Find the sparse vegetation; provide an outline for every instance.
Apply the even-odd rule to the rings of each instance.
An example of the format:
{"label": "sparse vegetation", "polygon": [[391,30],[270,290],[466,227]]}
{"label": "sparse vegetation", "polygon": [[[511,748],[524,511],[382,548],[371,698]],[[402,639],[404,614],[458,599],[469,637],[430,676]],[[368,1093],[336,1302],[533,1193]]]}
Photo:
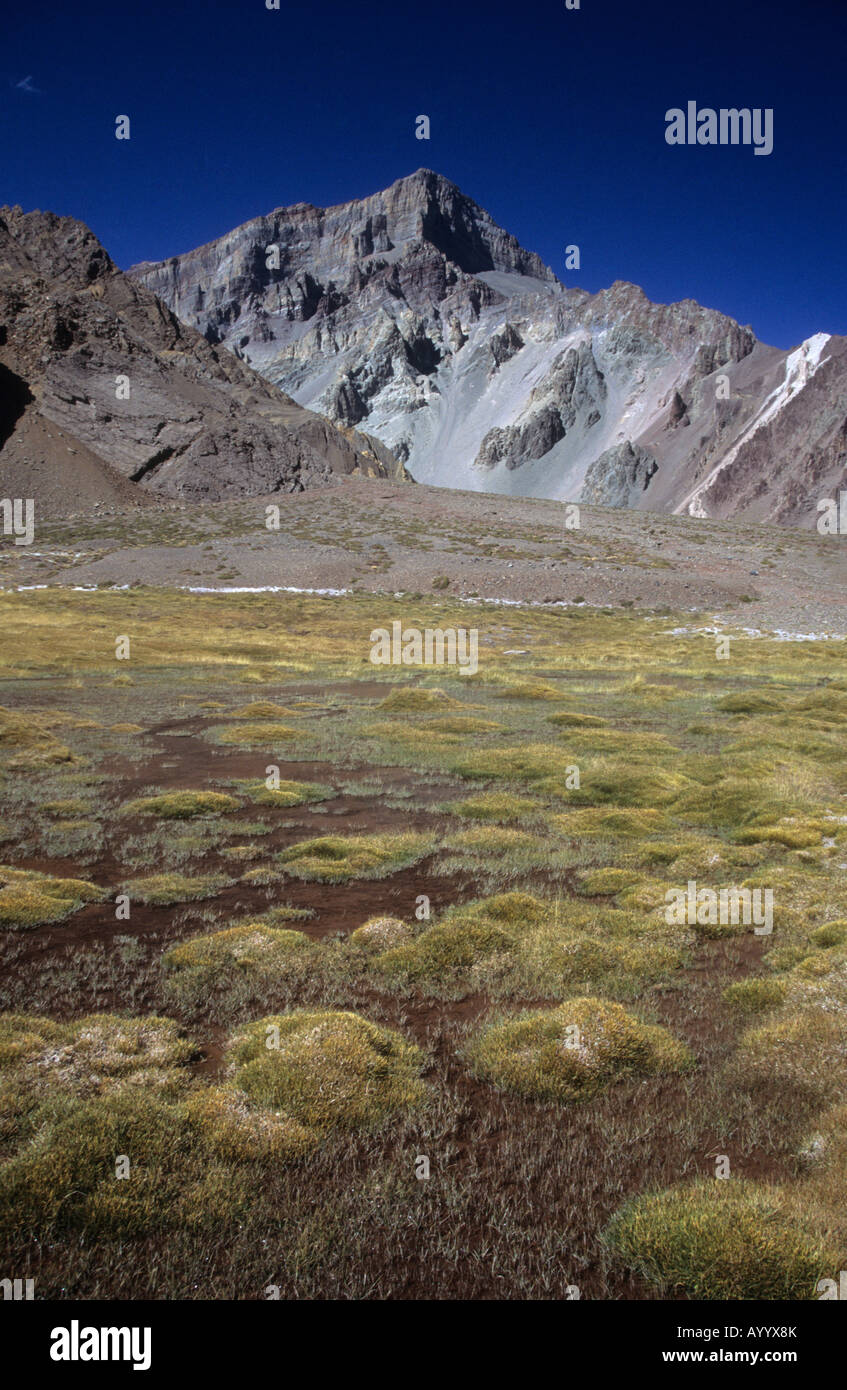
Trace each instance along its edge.
{"label": "sparse vegetation", "polygon": [[[732,666],[717,670],[691,615],[647,618],[635,611],[474,605],[480,632],[480,672],[377,673],[367,661],[368,632],[384,622],[384,598],[185,594],[133,590],[4,592],[4,707],[0,714],[5,868],[0,868],[0,1242],[9,1268],[36,1272],[45,1297],[256,1297],[272,1277],[288,1297],[562,1298],[575,1283],[585,1298],[799,1298],[845,1265],[847,922],[843,645],[734,637]],[[773,889],[774,936],[665,921],[666,892],[697,886]],[[468,612],[445,593],[406,597],[420,626],[466,623]],[[131,678],[117,685],[102,629],[136,633]],[[712,1155],[732,1153],[732,1179],[712,1177]],[[115,1182],[115,1154],[132,1154],[132,1181]],[[415,1156],[430,1155],[435,1182],[416,1181]],[[132,911],[115,919],[123,891]]]}
{"label": "sparse vegetation", "polygon": [[214,816],[238,809],[239,803],[236,799],[223,793],[195,791],[182,791],[146,796],[125,803],[121,810],[123,815],[148,815],[167,820],[175,819],[181,820],[204,816]]}

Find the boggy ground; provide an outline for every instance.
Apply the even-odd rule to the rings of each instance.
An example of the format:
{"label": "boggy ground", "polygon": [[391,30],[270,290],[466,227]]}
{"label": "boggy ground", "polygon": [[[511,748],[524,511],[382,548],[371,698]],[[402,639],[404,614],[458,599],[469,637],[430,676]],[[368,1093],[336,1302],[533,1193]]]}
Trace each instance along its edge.
{"label": "boggy ground", "polygon": [[[734,635],[728,662],[689,617],[607,610],[474,609],[481,654],[479,674],[371,666],[369,632],[399,616],[407,626],[468,625],[468,609],[447,598],[203,596],[140,589],[92,593],[52,590],[2,595],[0,925],[0,1261],[47,1297],[261,1298],[272,1284],[285,1297],[569,1298],[815,1297],[817,1281],[845,1266],[847,1236],[840,1198],[845,1164],[847,862],[847,675],[843,642],[797,643]],[[667,925],[664,894],[693,880],[710,887],[747,884],[774,891],[774,934],[718,924]],[[254,1056],[244,1028],[267,1019],[284,1029],[293,1010],[294,1040]],[[550,1020],[552,1044],[510,1042],[514,1017]],[[371,919],[393,919],[368,939],[353,934]],[[119,635],[130,636],[129,660],[114,658]],[[115,1178],[118,1154],[130,1157],[130,1178]],[[270,766],[279,768],[279,793],[264,785]],[[562,1030],[580,1018],[575,1052]],[[354,1012],[375,1032],[337,1018]]]}

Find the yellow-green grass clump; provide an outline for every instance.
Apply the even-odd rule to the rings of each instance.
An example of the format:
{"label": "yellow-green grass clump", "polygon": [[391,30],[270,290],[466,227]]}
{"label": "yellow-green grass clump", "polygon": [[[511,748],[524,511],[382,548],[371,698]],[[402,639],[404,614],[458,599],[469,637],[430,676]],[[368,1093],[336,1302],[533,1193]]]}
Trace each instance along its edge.
{"label": "yellow-green grass clump", "polygon": [[373,969],[381,978],[402,988],[415,986],[429,993],[440,994],[467,991],[476,985],[474,973],[500,965],[504,969],[512,966],[519,936],[544,922],[550,913],[549,906],[528,894],[506,893],[456,908],[412,939],[378,954],[373,961]]}
{"label": "yellow-green grass clump", "polygon": [[636,762],[653,762],[660,757],[675,758],[680,757],[680,749],[663,735],[645,730],[584,727],[580,729],[571,729],[564,734],[570,746],[582,757],[590,754],[607,756],[622,755]]}
{"label": "yellow-green grass clump", "polygon": [[719,841],[696,840],[690,837],[682,837],[672,839],[646,840],[632,847],[631,860],[646,867],[667,866],[696,853],[706,846],[714,847],[711,852],[719,852],[723,847]]}
{"label": "yellow-green grass clump", "polygon": [[378,708],[388,711],[415,713],[425,713],[434,711],[464,708],[463,702],[454,699],[441,688],[407,687],[394,689],[379,703]]}
{"label": "yellow-green grass clump", "polygon": [[173,872],[128,880],[123,886],[131,901],[137,901],[155,906],[165,906],[212,897],[231,882],[222,875],[189,876]]}
{"label": "yellow-green grass clump", "polygon": [[[621,940],[598,934],[597,929],[581,931],[577,926],[539,941],[534,962],[536,979],[546,993],[559,995],[573,988],[602,990],[607,993],[631,994],[649,981],[669,977],[683,964],[680,948],[649,933],[638,939],[627,939],[628,920],[626,914],[620,913],[625,922]],[[603,920],[605,926],[612,928],[613,918],[611,914]]]}
{"label": "yellow-green grass clump", "polygon": [[526,797],[521,797],[504,792],[491,792],[449,803],[444,809],[465,819],[486,822],[490,821],[498,823],[518,823],[524,820],[537,818],[544,814],[544,807],[540,802]]}
{"label": "yellow-green grass clump", "polygon": [[0,759],[13,771],[36,770],[40,767],[75,761],[72,752],[53,735],[39,716],[0,707]]}
{"label": "yellow-green grass clump", "polygon": [[276,864],[263,863],[254,866],[246,870],[241,876],[239,881],[252,886],[267,886],[279,882],[284,875],[282,871]]}
{"label": "yellow-green grass clump", "polygon": [[725,989],[723,997],[732,1008],[743,1014],[756,1014],[768,1012],[782,1004],[787,994],[788,984],[785,980],[772,977],[756,977],[746,980],[736,981]]}
{"label": "yellow-green grass clump", "polygon": [[374,957],[371,966],[378,977],[399,990],[414,988],[433,997],[461,997],[481,990],[503,997],[560,996],[574,988],[631,992],[646,980],[663,977],[681,965],[680,951],[633,914],[609,910],[600,915],[593,908],[567,900],[548,902],[515,891],[455,907],[408,942]]}
{"label": "yellow-green grass clump", "polygon": [[581,874],[578,891],[587,896],[615,895],[641,882],[642,874],[636,869],[610,866],[586,871]]}
{"label": "yellow-green grass clump", "polygon": [[636,1198],[618,1211],[604,1231],[604,1242],[617,1259],[668,1294],[683,1294],[694,1300],[815,1300],[817,1282],[831,1267],[831,1259],[822,1242],[790,1214],[780,1190],[735,1178],[726,1181],[708,1180]]}
{"label": "yellow-green grass clump", "polygon": [[165,986],[169,996],[185,1008],[201,1007],[212,997],[227,995],[236,1003],[257,990],[294,984],[314,974],[320,948],[301,931],[270,926],[260,920],[231,927],[177,944],[164,953]]}
{"label": "yellow-green grass clump", "polygon": [[[47,1238],[85,1231],[86,1240],[131,1238],[166,1229],[219,1229],[243,1217],[256,1200],[256,1176],[247,1165],[258,1159],[297,1159],[317,1142],[317,1137],[290,1116],[255,1111],[239,1092],[194,1083],[186,1064],[195,1050],[174,1021],[160,1018],[129,1019],[97,1014],[67,1025],[32,1016],[0,1015],[0,1075],[4,1120],[0,1130],[0,1231],[6,1236]],[[115,1177],[122,1155],[129,1159],[127,1172]]]}
{"label": "yellow-green grass clump", "polygon": [[463,995],[482,985],[479,971],[495,969],[495,961],[505,968],[511,966],[516,945],[510,933],[488,920],[460,917],[434,924],[414,939],[377,955],[372,964],[378,976],[401,989],[415,987],[426,994],[447,995],[453,992]]}
{"label": "yellow-green grass clump", "polygon": [[271,973],[295,953],[314,949],[308,935],[296,930],[270,927],[258,922],[228,928],[183,942],[170,948],[162,958],[165,969],[180,975],[187,971],[202,976],[212,984],[219,976],[233,972],[250,973]]}
{"label": "yellow-green grass clump", "polygon": [[[244,1209],[245,1191],[239,1195],[206,1153],[204,1167],[194,1168],[185,1158],[192,1136],[182,1107],[136,1090],[92,1100],[55,1103],[46,1111],[34,1138],[0,1166],[0,1232],[7,1236],[50,1238],[84,1231],[87,1239],[129,1239],[171,1227],[216,1226]],[[116,1165],[122,1155],[129,1157],[129,1178],[116,1181]]]}
{"label": "yellow-green grass clump", "polygon": [[622,696],[637,696],[638,706],[641,710],[646,704],[659,705],[672,701],[687,698],[687,692],[676,685],[648,681],[642,675],[638,675],[633,680],[621,684],[618,688],[617,695]]}
{"label": "yellow-green grass clump", "polygon": [[271,720],[255,720],[210,731],[210,735],[216,742],[227,745],[237,745],[249,747],[266,746],[270,748],[308,737],[304,730]]}
{"label": "yellow-green grass clump", "polygon": [[60,820],[72,820],[78,817],[83,817],[91,815],[93,808],[92,804],[77,798],[66,798],[51,801],[44,803],[41,809],[45,814]]}
{"label": "yellow-green grass clump", "polygon": [[824,949],[817,948],[813,953],[802,958],[795,964],[788,979],[792,987],[792,999],[805,1004],[827,1003],[834,1004],[842,1002],[847,1004],[847,952],[839,946],[831,946]]}
{"label": "yellow-green grass clump", "polygon": [[548,862],[554,852],[549,841],[527,831],[514,828],[491,825],[482,825],[461,831],[450,839],[449,848],[456,853],[485,861],[495,859],[499,865],[510,867],[529,867],[539,863]]}
{"label": "yellow-green grass clump", "polygon": [[762,827],[778,822],[782,816],[791,814],[799,808],[790,804],[780,783],[751,770],[748,776],[729,775],[709,784],[700,784],[683,792],[674,806],[674,813],[690,824],[713,826],[720,829],[740,831],[753,826]]}
{"label": "yellow-green grass clump", "polygon": [[457,913],[479,911],[492,921],[501,923],[515,930],[522,931],[529,927],[540,925],[549,919],[553,911],[552,905],[528,893],[522,892],[505,892],[483,899],[476,904],[470,904],[465,908],[456,909]]}
{"label": "yellow-green grass clump", "polygon": [[3,1079],[6,1113],[22,1116],[32,1103],[57,1092],[88,1099],[129,1083],[151,1090],[172,1092],[188,1082],[185,1066],[195,1050],[176,1021],[155,1016],[140,1018],[125,1018],[109,1014],[92,1014],[66,1024],[36,1015],[2,1014],[0,1018],[0,1075]]}
{"label": "yellow-green grass clump", "polygon": [[462,744],[465,738],[460,733],[438,731],[424,723],[411,723],[394,720],[373,722],[361,731],[365,738],[405,745],[416,753],[425,753],[428,749],[443,751]]}
{"label": "yellow-green grass clump", "polygon": [[493,691],[495,698],[510,700],[553,701],[565,698],[563,692],[555,686],[547,682],[532,680],[524,680],[506,683]]}
{"label": "yellow-green grass clump", "polygon": [[748,1092],[771,1091],[790,1093],[808,1104],[834,1103],[847,1097],[847,1072],[843,1063],[847,1052],[847,1012],[842,1004],[834,1008],[824,992],[819,1006],[804,1006],[788,992],[781,1016],[748,1030],[739,1041],[736,1054],[728,1066],[728,1079]]}
{"label": "yellow-green grass clump", "polygon": [[389,916],[378,916],[370,919],[352,933],[350,939],[353,945],[368,952],[380,952],[395,948],[411,940],[413,936],[411,928],[401,919]]}
{"label": "yellow-green grass clump", "polygon": [[292,780],[281,780],[272,787],[268,787],[265,781],[238,780],[236,784],[254,805],[276,805],[284,808],[326,800],[334,795],[333,788],[324,784],[304,782]]}
{"label": "yellow-green grass clump", "polygon": [[774,843],[790,849],[802,849],[820,846],[825,835],[834,840],[843,840],[847,834],[847,824],[836,818],[794,816],[780,820],[772,824],[750,826],[739,831],[735,838],[740,844],[759,843]]}
{"label": "yellow-green grass clump", "polygon": [[296,715],[296,711],[272,701],[266,701],[256,700],[243,705],[229,712],[228,717],[249,721],[260,720],[274,720],[283,719]]}
{"label": "yellow-green grass clump", "polygon": [[587,807],[577,808],[565,815],[558,815],[551,818],[551,823],[564,834],[579,839],[592,837],[638,839],[650,834],[661,834],[670,830],[673,824],[667,814],[654,808]]}
{"label": "yellow-green grass clump", "polygon": [[[320,1137],[289,1115],[257,1109],[233,1087],[207,1086],[193,1079],[187,1064],[197,1051],[174,1020],[158,1017],[126,1018],[105,1014],[88,1016],[66,1025],[41,1016],[0,1014],[0,1088],[4,1121],[0,1125],[0,1233],[41,1237],[85,1231],[87,1239],[130,1238],[165,1229],[221,1228],[243,1217],[257,1198],[258,1174],[248,1166],[258,1160],[293,1161],[314,1147]],[[122,1154],[129,1158],[128,1173],[116,1181],[116,1162]]]}
{"label": "yellow-green grass clump", "polygon": [[713,837],[691,838],[681,834],[673,845],[659,842],[653,847],[645,847],[641,857],[646,866],[674,864],[674,873],[684,880],[703,878],[710,882],[719,874],[723,876],[726,870],[732,868],[749,868],[765,862],[771,855],[765,846],[731,844]]}
{"label": "yellow-green grass clump", "polygon": [[0,866],[0,927],[15,929],[29,929],[63,920],[77,910],[85,903],[101,900],[106,892],[89,881],[56,877],[30,870],[17,869],[11,866]]}
{"label": "yellow-green grass clump", "polygon": [[823,687],[812,690],[791,703],[790,708],[792,715],[813,716],[817,721],[837,725],[847,723],[847,691],[833,682],[826,682]]}
{"label": "yellow-green grass clump", "polygon": [[264,853],[263,847],[252,843],[247,843],[221,847],[220,853],[223,857],[239,862],[246,862],[259,857]]}
{"label": "yellow-green grass clump", "polygon": [[121,815],[148,815],[167,820],[176,819],[181,820],[221,815],[238,809],[240,804],[236,798],[220,792],[183,790],[169,792],[137,798],[126,802],[121,808]]}
{"label": "yellow-green grass clump", "polygon": [[256,1104],[287,1113],[306,1126],[319,1131],[372,1129],[421,1105],[428,1091],[419,1076],[425,1060],[423,1052],[395,1031],[383,1028],[352,1012],[296,1012],[259,1019],[234,1036],[228,1048],[231,1082]]}
{"label": "yellow-green grass clump", "polygon": [[453,770],[466,779],[495,779],[518,781],[540,782],[543,790],[545,782],[554,781],[554,788],[558,787],[557,777],[564,781],[574,765],[574,761],[557,745],[533,743],[513,747],[482,749],[463,755],[455,764]]}
{"label": "yellow-green grass clump", "polygon": [[687,1049],[661,1027],[642,1023],[618,1004],[593,997],[571,999],[557,1008],[489,1024],[472,1042],[467,1053],[475,1073],[501,1088],[531,1099],[566,1103],[587,1100],[622,1079],[682,1071],[694,1062]]}
{"label": "yellow-green grass clump", "polygon": [[806,948],[798,943],[789,943],[771,949],[764,958],[764,963],[773,973],[787,972],[793,969],[807,954]]}
{"label": "yellow-green grass clump", "polygon": [[571,710],[566,711],[559,711],[547,717],[547,722],[558,726],[579,729],[595,729],[607,726],[608,722],[605,718],[585,714]]}
{"label": "yellow-green grass clump", "polygon": [[580,767],[580,786],[572,789],[560,788],[560,794],[576,805],[592,805],[611,803],[623,807],[655,808],[665,806],[675,801],[689,784],[688,779],[678,772],[660,767],[653,761],[640,762],[634,757],[625,759],[591,759]]}
{"label": "yellow-green grass clump", "polygon": [[340,883],[358,878],[371,879],[384,877],[418,862],[433,851],[435,844],[433,837],[416,833],[350,836],[326,836],[296,843],[280,853],[277,859],[287,874],[308,881]]}
{"label": "yellow-green grass clump", "polygon": [[825,923],[812,931],[809,938],[810,942],[820,949],[827,950],[847,943],[847,920],[840,920]]}
{"label": "yellow-green grass clump", "polygon": [[781,691],[779,696],[759,689],[730,693],[717,700],[713,707],[726,713],[753,715],[779,713],[785,709],[785,696]]}
{"label": "yellow-green grass clump", "polygon": [[721,882],[715,874],[710,883],[695,890],[690,884],[653,879],[647,880],[619,896],[621,905],[661,911],[669,925],[689,928],[709,940],[721,940],[751,932],[766,935],[773,926],[782,931],[788,918],[782,894],[775,893],[775,903],[769,910],[773,918],[768,924],[768,913],[762,911],[762,903],[756,899],[756,878],[745,879],[742,884]]}

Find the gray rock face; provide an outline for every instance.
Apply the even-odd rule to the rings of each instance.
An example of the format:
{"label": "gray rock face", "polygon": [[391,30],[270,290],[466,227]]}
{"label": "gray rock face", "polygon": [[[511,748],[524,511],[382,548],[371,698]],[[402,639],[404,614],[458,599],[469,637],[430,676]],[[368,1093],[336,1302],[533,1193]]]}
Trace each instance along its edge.
{"label": "gray rock face", "polygon": [[133,483],[155,493],[194,500],[295,491],[332,482],[334,474],[356,472],[381,476],[401,476],[401,468],[382,444],[341,428],[302,408],[225,349],[213,345],[181,321],[146,288],[118,271],[91,232],[79,221],[3,207],[0,218],[0,485],[15,480],[17,496],[37,479],[61,472],[72,489],[73,460],[85,460],[95,492],[94,469],[107,493],[127,500]]}
{"label": "gray rock face", "polygon": [[629,440],[603,453],[588,469],[583,489],[582,500],[589,503],[617,508],[629,508],[638,505],[641,496],[647,489],[659,466],[655,458],[640,446],[633,446]]}
{"label": "gray rock face", "polygon": [[[593,296],[565,285],[447,179],[423,169],[371,197],[325,209],[300,204],[256,218],[206,246],[160,263],[135,266],[131,272],[211,343],[224,345],[299,402],[344,426],[362,428],[382,441],[419,481],[449,487],[576,500],[605,473],[620,479],[611,492],[631,497],[626,505],[706,514],[746,514],[814,523],[816,498],[803,492],[822,453],[838,458],[833,431],[845,378],[844,340],[820,335],[802,346],[800,367],[790,354],[759,344],[751,330],[691,300],[655,305],[635,286],[620,281]],[[628,478],[627,444],[645,451],[660,465],[645,488]],[[764,460],[757,440],[763,428],[776,454]],[[825,408],[809,388],[824,370]],[[777,418],[785,412],[796,422],[784,432]]]}

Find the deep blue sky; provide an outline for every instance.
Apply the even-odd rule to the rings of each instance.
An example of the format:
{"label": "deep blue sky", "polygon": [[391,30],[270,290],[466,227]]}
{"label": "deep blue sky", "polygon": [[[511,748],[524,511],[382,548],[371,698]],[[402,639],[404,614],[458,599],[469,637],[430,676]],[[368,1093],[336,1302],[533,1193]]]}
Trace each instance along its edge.
{"label": "deep blue sky", "polygon": [[[185,251],[272,207],[302,201],[326,205],[369,194],[423,165],[447,175],[570,283],[595,291],[618,278],[634,281],[659,302],[691,297],[751,324],[762,339],[786,348],[818,330],[847,333],[847,285],[844,278],[847,0],[581,0],[580,11],[568,11],[563,0],[367,0],[366,4],[282,0],[280,12],[267,12],[264,0],[77,0],[36,2],[5,17],[0,73],[0,200],[77,216],[90,225],[120,266]],[[774,107],[775,150],[769,157],[755,157],[751,148],[672,148],[664,142],[664,111],[690,100],[702,106]],[[579,274],[564,271],[564,247],[578,242],[583,264]],[[414,138],[414,118],[424,112],[432,119],[431,141]],[[115,116],[131,115],[131,141],[114,139]]]}

